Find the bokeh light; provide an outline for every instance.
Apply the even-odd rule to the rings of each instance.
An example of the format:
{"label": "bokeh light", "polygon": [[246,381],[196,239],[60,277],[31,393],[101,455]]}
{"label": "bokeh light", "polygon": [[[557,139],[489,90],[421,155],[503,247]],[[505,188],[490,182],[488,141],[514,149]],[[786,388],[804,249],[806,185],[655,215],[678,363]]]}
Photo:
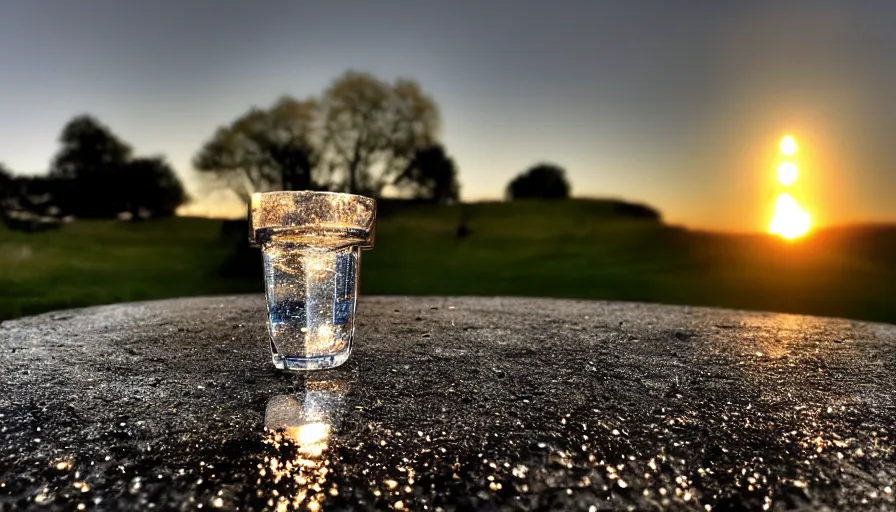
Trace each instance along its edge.
{"label": "bokeh light", "polygon": [[797,152],[798,148],[796,141],[793,137],[788,135],[788,136],[783,137],[780,143],[780,149],[781,153],[787,156],[793,156]]}
{"label": "bokeh light", "polygon": [[798,177],[798,168],[796,164],[792,162],[782,162],[777,169],[777,175],[779,183],[785,186],[789,186],[796,182]]}

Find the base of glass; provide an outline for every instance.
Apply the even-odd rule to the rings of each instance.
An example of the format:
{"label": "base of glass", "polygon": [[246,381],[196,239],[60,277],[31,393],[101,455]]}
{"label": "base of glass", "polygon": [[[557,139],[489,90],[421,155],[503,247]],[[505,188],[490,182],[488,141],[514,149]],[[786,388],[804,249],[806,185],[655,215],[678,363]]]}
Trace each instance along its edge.
{"label": "base of glass", "polygon": [[345,363],[349,359],[350,351],[346,351],[338,354],[314,357],[285,357],[274,354],[272,358],[275,367],[281,370],[300,371],[310,371],[330,369],[337,367]]}

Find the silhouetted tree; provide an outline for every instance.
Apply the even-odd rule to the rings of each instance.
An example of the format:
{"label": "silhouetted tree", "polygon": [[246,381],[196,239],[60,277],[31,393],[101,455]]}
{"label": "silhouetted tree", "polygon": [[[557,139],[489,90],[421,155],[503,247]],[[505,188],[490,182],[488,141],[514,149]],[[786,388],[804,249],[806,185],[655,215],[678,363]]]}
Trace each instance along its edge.
{"label": "silhouetted tree", "polygon": [[37,232],[57,228],[60,224],[58,217],[58,210],[53,201],[54,181],[45,176],[13,176],[0,167],[0,215],[0,221],[9,229],[28,232]]}
{"label": "silhouetted tree", "polygon": [[73,119],[65,126],[59,139],[62,147],[53,160],[50,177],[58,183],[57,202],[62,211],[81,217],[112,217],[123,210],[126,203],[127,184],[122,175],[123,170],[131,155],[131,148],[119,139],[105,126],[91,116],[83,115]]}
{"label": "silhouetted tree", "polygon": [[171,168],[162,158],[145,158],[131,159],[131,148],[112,133],[110,129],[91,116],[83,115],[73,119],[65,126],[59,139],[62,147],[54,158],[48,180],[27,184],[32,192],[22,193],[26,196],[35,196],[34,189],[47,190],[62,213],[89,218],[112,218],[123,212],[130,211],[136,216],[144,211],[152,216],[170,216],[185,199],[184,188]]}
{"label": "silhouetted tree", "polygon": [[11,172],[7,170],[5,166],[0,162],[0,222],[7,223],[7,210],[11,208],[14,195],[13,188],[13,177]]}
{"label": "silhouetted tree", "polygon": [[159,157],[151,158],[137,158],[127,163],[124,170],[124,176],[127,181],[127,210],[131,212],[136,220],[144,214],[148,214],[154,217],[168,217],[173,216],[176,210],[187,198],[182,185],[172,169],[163,158]]}
{"label": "silhouetted tree", "polygon": [[319,101],[312,99],[300,101],[285,96],[269,109],[254,108],[227,126],[220,127],[194,158],[194,166],[200,171],[215,177],[247,201],[252,193],[275,190],[323,189],[379,196],[387,185],[412,188],[415,184],[409,179],[397,180],[418,151],[435,143],[440,122],[438,110],[433,100],[425,95],[418,84],[409,80],[398,80],[390,85],[366,73],[349,72],[332,82]]}
{"label": "silhouetted tree", "polygon": [[[12,186],[13,180],[12,173],[0,162],[0,201],[4,200],[12,195]],[[0,206],[2,206],[1,202]]]}
{"label": "silhouetted tree", "polygon": [[435,203],[447,203],[458,200],[459,194],[459,187],[455,165],[452,159],[446,155],[444,148],[440,145],[432,145],[417,151],[406,169],[397,179],[395,183],[397,187],[409,187],[414,198],[425,199]]}
{"label": "silhouetted tree", "polygon": [[220,127],[194,158],[194,166],[200,171],[214,175],[247,202],[252,193],[276,190],[299,190],[319,188],[312,175],[317,157],[312,140],[318,107],[314,100],[300,101],[285,96],[267,110],[254,108],[227,126]]}
{"label": "silhouetted tree", "polygon": [[378,196],[385,186],[394,183],[399,174],[405,170],[417,151],[434,143],[440,124],[440,116],[435,102],[425,94],[416,82],[400,79],[391,85],[365,73],[348,72],[333,83],[324,93],[321,102],[323,120],[322,127],[322,168],[335,175],[332,180],[335,189]]}
{"label": "silhouetted tree", "polygon": [[55,180],[45,176],[14,176],[9,184],[8,204],[19,210],[41,215],[54,215],[59,214],[55,199],[59,186]]}
{"label": "silhouetted tree", "polygon": [[561,199],[568,198],[570,193],[570,186],[565,177],[565,170],[556,165],[543,163],[535,166],[513,179],[508,185],[506,195],[509,200],[529,198],[548,199]]}

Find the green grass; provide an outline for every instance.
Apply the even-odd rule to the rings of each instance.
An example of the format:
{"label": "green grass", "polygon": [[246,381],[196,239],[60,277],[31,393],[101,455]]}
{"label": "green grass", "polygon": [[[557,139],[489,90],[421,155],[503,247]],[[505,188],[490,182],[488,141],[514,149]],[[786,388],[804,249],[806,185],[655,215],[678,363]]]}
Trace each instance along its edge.
{"label": "green grass", "polygon": [[216,271],[231,249],[220,239],[220,221],[200,219],[175,218],[156,221],[130,224],[113,221],[85,221],[64,225],[60,230],[33,234],[16,232],[0,229],[0,318],[9,318],[51,310],[100,304],[202,294],[217,294],[260,289],[259,283],[219,278]]}
{"label": "green grass", "polygon": [[[608,202],[578,200],[565,202],[485,203],[466,206],[471,234],[460,240],[455,235],[461,207],[417,206],[380,217],[375,250],[364,253],[362,292],[371,294],[466,295],[512,295],[625,300],[717,306],[846,317],[896,323],[896,228],[870,227],[822,231],[795,244],[764,236],[695,232],[645,221],[618,218]],[[224,279],[216,273],[230,250],[230,243],[220,238],[220,221],[193,219],[172,219],[131,225],[113,222],[77,222],[50,233],[28,234],[0,231],[0,319],[66,307],[144,299],[261,290],[259,279]]]}

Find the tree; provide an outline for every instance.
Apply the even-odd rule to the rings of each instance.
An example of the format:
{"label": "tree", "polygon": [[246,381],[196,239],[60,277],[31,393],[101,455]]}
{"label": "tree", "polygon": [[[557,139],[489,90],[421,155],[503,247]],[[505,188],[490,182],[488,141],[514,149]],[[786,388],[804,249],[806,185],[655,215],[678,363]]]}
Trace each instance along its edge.
{"label": "tree", "polygon": [[320,186],[312,177],[317,157],[312,139],[318,107],[314,100],[299,101],[289,97],[283,97],[268,109],[252,109],[229,125],[220,127],[194,158],[194,165],[199,171],[214,175],[247,202],[253,193],[275,190],[297,190],[314,189]]}
{"label": "tree", "polygon": [[52,193],[55,187],[53,181],[47,177],[39,176],[14,176],[0,163],[0,221],[9,229],[18,231],[33,232],[42,231],[59,227],[58,210],[53,202]]}
{"label": "tree", "polygon": [[[55,195],[59,187],[55,180],[45,176],[15,176],[9,184],[9,190],[6,195],[8,205],[18,210],[22,210],[41,215],[53,215],[58,214]],[[5,195],[0,192],[0,196]]]}
{"label": "tree", "polygon": [[14,179],[11,172],[0,162],[0,220],[6,221],[7,210],[13,207],[15,194],[14,189]]}
{"label": "tree", "polygon": [[542,163],[519,175],[508,184],[506,195],[509,200],[529,198],[548,199],[564,199],[569,197],[570,191],[570,186],[565,177],[565,171],[557,165]]}
{"label": "tree", "polygon": [[126,203],[126,184],[121,174],[131,155],[131,148],[119,139],[105,126],[91,116],[83,115],[73,119],[65,126],[59,139],[62,147],[53,160],[50,177],[59,184],[56,200],[63,212],[82,217],[112,217],[123,210]]}
{"label": "tree", "polygon": [[[311,99],[300,101],[287,97],[282,98],[269,109],[254,108],[228,125],[220,127],[194,158],[194,165],[199,171],[215,177],[248,202],[252,193],[277,190],[323,189],[379,196],[386,185],[395,185],[418,151],[435,143],[440,122],[438,110],[433,100],[425,95],[418,83],[402,79],[390,84],[364,73],[348,72],[333,82],[324,92],[320,100]],[[413,183],[405,178],[398,186],[413,188]]]}
{"label": "tree", "polygon": [[0,162],[0,201],[4,200],[8,198],[12,195],[12,190],[13,180],[12,173]]}
{"label": "tree", "polygon": [[321,161],[322,167],[336,176],[332,177],[334,188],[349,192],[379,196],[385,186],[395,182],[396,178],[405,170],[417,151],[434,143],[439,129],[440,117],[435,102],[424,94],[417,82],[401,79],[390,85],[366,73],[349,72],[336,80],[325,92],[321,102],[323,121]]}
{"label": "tree", "polygon": [[459,187],[455,165],[452,159],[446,155],[444,148],[440,145],[433,145],[417,151],[405,170],[396,180],[396,186],[409,188],[413,197],[420,199],[426,199],[435,203],[447,203],[459,200]]}
{"label": "tree", "polygon": [[56,204],[63,213],[89,218],[112,218],[120,213],[128,211],[136,215],[144,211],[154,216],[170,216],[186,198],[182,185],[169,165],[161,157],[131,159],[131,148],[123,142],[107,127],[91,116],[83,115],[73,119],[65,126],[59,139],[62,147],[55,157],[46,183],[34,183],[32,188],[48,188]]}
{"label": "tree", "polygon": [[163,158],[159,157],[151,158],[137,158],[127,163],[125,170],[125,178],[127,182],[127,211],[131,212],[136,220],[144,214],[148,214],[154,217],[168,217],[173,216],[176,210],[187,198],[182,185],[172,169]]}

